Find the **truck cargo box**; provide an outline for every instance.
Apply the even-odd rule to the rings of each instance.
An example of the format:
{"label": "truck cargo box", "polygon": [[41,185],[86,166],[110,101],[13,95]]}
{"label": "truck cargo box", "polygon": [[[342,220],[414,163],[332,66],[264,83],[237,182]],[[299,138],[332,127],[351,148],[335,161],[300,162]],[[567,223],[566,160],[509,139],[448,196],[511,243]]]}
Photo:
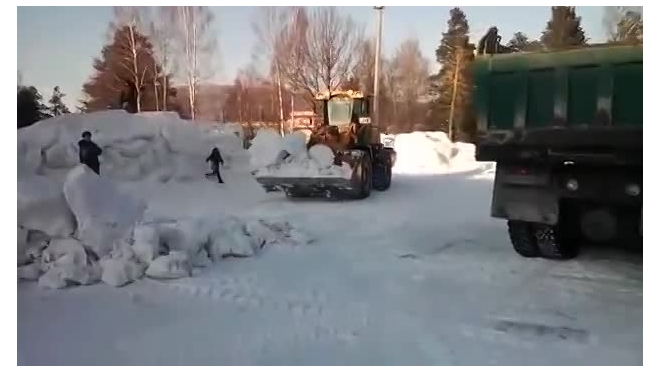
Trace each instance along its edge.
{"label": "truck cargo box", "polygon": [[478,57],[473,64],[474,88],[474,103],[478,126],[477,159],[481,161],[513,161],[520,160],[546,163],[574,156],[583,156],[585,161],[600,162],[607,164],[642,163],[643,81],[643,45],[607,45],[552,52],[500,54]]}

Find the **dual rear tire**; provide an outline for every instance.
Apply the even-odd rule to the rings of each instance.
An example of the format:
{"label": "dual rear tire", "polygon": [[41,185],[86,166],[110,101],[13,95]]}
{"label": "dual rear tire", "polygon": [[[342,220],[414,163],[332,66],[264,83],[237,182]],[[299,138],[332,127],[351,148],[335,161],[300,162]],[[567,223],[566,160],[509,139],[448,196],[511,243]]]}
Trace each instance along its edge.
{"label": "dual rear tire", "polygon": [[640,230],[641,222],[641,210],[633,207],[610,209],[580,205],[571,205],[565,204],[557,225],[508,220],[508,230],[510,239],[515,251],[521,256],[530,258],[537,257],[556,260],[566,260],[574,258],[579,254],[581,243],[587,242],[617,246],[632,250],[641,251],[643,241]]}
{"label": "dual rear tire", "polygon": [[540,257],[555,260],[566,260],[571,259],[577,256],[579,252],[579,240],[570,233],[565,226],[561,224],[553,226],[545,224],[519,221],[508,221],[508,230],[510,239],[515,251],[521,256],[529,258]]}

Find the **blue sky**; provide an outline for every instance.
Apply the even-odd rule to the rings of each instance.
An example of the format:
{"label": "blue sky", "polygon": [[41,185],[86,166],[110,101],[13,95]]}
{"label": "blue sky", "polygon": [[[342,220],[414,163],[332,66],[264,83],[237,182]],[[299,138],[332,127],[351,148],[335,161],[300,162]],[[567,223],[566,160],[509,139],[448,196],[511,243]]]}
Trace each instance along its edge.
{"label": "blue sky", "polygon": [[[22,73],[24,84],[35,85],[45,97],[49,96],[54,86],[59,85],[68,96],[66,101],[71,107],[80,97],[81,85],[91,74],[92,58],[99,55],[101,48],[107,39],[108,25],[112,18],[112,7],[18,7],[18,47],[18,69]],[[383,30],[383,50],[386,56],[390,55],[403,40],[410,37],[418,37],[423,54],[436,66],[434,52],[446,24],[451,7],[385,7]],[[258,7],[212,7],[216,17],[215,26],[220,48],[218,56],[221,68],[217,71],[215,80],[219,82],[231,82],[238,69],[251,63],[255,40],[250,22]],[[491,24],[497,26],[504,40],[508,40],[516,31],[522,31],[532,38],[538,38],[550,16],[550,7],[529,7],[499,6],[495,7],[463,7],[468,19],[472,38],[479,38]],[[605,40],[605,33],[602,24],[603,8],[599,6],[589,7],[577,7],[577,14],[582,17],[582,24],[588,37],[596,42]],[[341,7],[341,11],[351,15],[358,21],[364,22],[366,32],[371,35],[375,34],[376,14],[372,7]]]}

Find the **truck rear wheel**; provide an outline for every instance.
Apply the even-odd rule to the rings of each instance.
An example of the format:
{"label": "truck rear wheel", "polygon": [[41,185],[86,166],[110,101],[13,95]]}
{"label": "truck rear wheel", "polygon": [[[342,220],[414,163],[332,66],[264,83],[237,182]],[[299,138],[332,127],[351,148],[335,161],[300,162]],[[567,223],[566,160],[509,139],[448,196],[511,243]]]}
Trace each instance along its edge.
{"label": "truck rear wheel", "polygon": [[557,225],[536,224],[535,233],[534,233],[537,245],[539,249],[541,256],[548,259],[559,260],[566,260],[571,259],[577,256],[579,251],[578,239],[570,238],[571,235],[561,224]]}
{"label": "truck rear wheel", "polygon": [[508,230],[511,242],[516,252],[520,255],[528,258],[537,257],[541,254],[535,238],[535,233],[534,224],[529,222],[508,220]]}

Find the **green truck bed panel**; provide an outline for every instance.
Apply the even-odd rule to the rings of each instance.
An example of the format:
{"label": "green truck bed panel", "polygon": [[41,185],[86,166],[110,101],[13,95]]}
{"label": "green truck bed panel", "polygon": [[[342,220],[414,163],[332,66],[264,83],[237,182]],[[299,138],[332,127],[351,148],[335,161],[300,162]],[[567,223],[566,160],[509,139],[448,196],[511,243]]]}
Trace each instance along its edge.
{"label": "green truck bed panel", "polygon": [[643,45],[611,46],[598,46],[555,52],[517,53],[477,57],[473,66],[475,86],[474,99],[480,133],[521,129],[536,129],[568,127],[575,128],[589,126],[642,127],[643,108]]}

